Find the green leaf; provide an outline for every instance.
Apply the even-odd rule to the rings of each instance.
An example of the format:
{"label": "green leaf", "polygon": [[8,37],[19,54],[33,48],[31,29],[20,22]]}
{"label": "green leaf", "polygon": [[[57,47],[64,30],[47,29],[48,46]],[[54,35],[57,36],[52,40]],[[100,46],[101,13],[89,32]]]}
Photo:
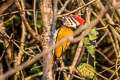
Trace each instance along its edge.
{"label": "green leaf", "polygon": [[97,30],[95,29],[97,28],[93,28],[93,30],[92,28],[89,34],[88,33],[89,39],[90,40],[94,40],[98,38],[97,35],[99,34]]}
{"label": "green leaf", "polygon": [[36,73],[41,72],[41,70],[38,63],[35,63],[32,68],[30,72],[31,73]]}
{"label": "green leaf", "polygon": [[95,57],[95,53],[96,45],[96,41],[94,41],[98,38],[97,35],[99,34],[96,29],[95,27],[92,29],[91,30],[87,37],[85,37],[83,42],[86,46],[87,50],[91,55],[93,57]]}
{"label": "green leaf", "polygon": [[95,75],[93,79],[94,80],[98,80],[97,76]]}
{"label": "green leaf", "polygon": [[91,80],[93,78],[95,74],[95,70],[94,69],[90,64],[84,63],[83,64],[78,66],[77,69],[81,74],[81,75],[85,77],[89,77]]}
{"label": "green leaf", "polygon": [[85,37],[83,41],[83,42],[85,45],[89,45],[90,44],[89,39],[88,37]]}
{"label": "green leaf", "polygon": [[38,19],[40,20],[37,20],[37,24],[41,26],[42,26],[42,19]]}
{"label": "green leaf", "polygon": [[89,46],[85,46],[87,47],[87,51],[90,53],[92,57],[95,57],[95,45],[91,45]]}

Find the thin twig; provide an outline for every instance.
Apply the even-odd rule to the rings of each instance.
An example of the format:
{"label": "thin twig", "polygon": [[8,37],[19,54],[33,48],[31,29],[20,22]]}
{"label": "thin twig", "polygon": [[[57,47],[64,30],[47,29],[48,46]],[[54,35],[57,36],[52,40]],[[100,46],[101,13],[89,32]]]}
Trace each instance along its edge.
{"label": "thin twig", "polygon": [[58,12],[58,16],[59,15],[64,11],[66,7],[69,3],[71,0],[67,0],[62,7]]}
{"label": "thin twig", "polygon": [[99,50],[95,50],[102,55],[110,64],[115,64],[115,63],[111,61],[108,57],[103,54],[105,53],[103,53]]}
{"label": "thin twig", "polygon": [[21,8],[18,0],[16,0],[16,5],[19,11],[20,11],[20,15],[23,21],[25,26],[34,39],[38,40],[38,41],[42,42],[43,40],[42,36],[41,36],[33,31],[31,27],[30,26],[30,25],[27,20],[23,13],[23,9]]}
{"label": "thin twig", "polygon": [[96,1],[97,0],[93,0],[80,7],[72,11],[71,11],[68,13],[60,15],[57,16],[60,17],[61,17],[69,15],[76,12],[81,9],[87,6]]}
{"label": "thin twig", "polygon": [[33,8],[34,20],[34,24],[35,32],[38,33],[37,28],[37,24],[36,26],[37,23],[36,18],[37,20],[36,11],[36,0],[34,0]]}
{"label": "thin twig", "polygon": [[[77,50],[76,51],[76,55],[75,53],[74,59],[71,66],[70,72],[72,75],[73,71],[73,68],[75,68],[80,55],[82,49],[83,43],[83,38],[82,38],[79,43],[78,46]],[[70,74],[67,79],[67,80],[71,80],[70,79],[72,80],[72,77]]]}

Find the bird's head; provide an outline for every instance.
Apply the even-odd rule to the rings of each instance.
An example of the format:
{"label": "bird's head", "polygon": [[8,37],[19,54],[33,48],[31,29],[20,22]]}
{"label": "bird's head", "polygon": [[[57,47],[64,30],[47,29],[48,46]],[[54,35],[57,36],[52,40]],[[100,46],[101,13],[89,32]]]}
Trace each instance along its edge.
{"label": "bird's head", "polygon": [[84,24],[85,20],[82,18],[78,16],[74,15],[70,16],[65,16],[64,19],[64,25],[68,27],[74,28],[74,29],[78,26],[82,26]]}

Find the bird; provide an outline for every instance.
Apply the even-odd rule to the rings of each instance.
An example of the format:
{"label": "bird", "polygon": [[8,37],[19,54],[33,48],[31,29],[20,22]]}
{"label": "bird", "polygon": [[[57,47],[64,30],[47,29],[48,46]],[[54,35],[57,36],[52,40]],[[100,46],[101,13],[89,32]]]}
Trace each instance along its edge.
{"label": "bird", "polygon": [[[64,38],[65,38],[73,34],[73,32],[77,27],[82,26],[85,22],[85,20],[83,18],[76,15],[73,15],[69,16],[65,16],[63,19],[63,24],[56,32],[56,42],[54,43],[57,43]],[[55,49],[55,56],[58,60],[68,48],[71,42],[70,41],[66,41],[68,42],[65,42]]]}

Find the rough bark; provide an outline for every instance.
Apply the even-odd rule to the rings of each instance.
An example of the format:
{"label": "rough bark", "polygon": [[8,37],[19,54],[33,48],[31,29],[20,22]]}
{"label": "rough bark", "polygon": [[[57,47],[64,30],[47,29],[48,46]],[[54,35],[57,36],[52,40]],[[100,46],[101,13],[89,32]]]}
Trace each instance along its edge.
{"label": "rough bark", "polygon": [[[43,50],[45,50],[49,48],[50,36],[50,26],[52,18],[52,1],[50,0],[41,0],[40,2],[40,6],[42,17],[43,24],[44,28],[46,31],[43,35],[43,40],[42,44]],[[48,54],[45,56],[44,55],[44,59],[43,62],[44,60],[43,65],[43,72],[44,74],[42,78],[44,80],[53,80],[52,73],[52,59],[51,61],[52,57],[52,53],[51,55],[50,53]]]}

